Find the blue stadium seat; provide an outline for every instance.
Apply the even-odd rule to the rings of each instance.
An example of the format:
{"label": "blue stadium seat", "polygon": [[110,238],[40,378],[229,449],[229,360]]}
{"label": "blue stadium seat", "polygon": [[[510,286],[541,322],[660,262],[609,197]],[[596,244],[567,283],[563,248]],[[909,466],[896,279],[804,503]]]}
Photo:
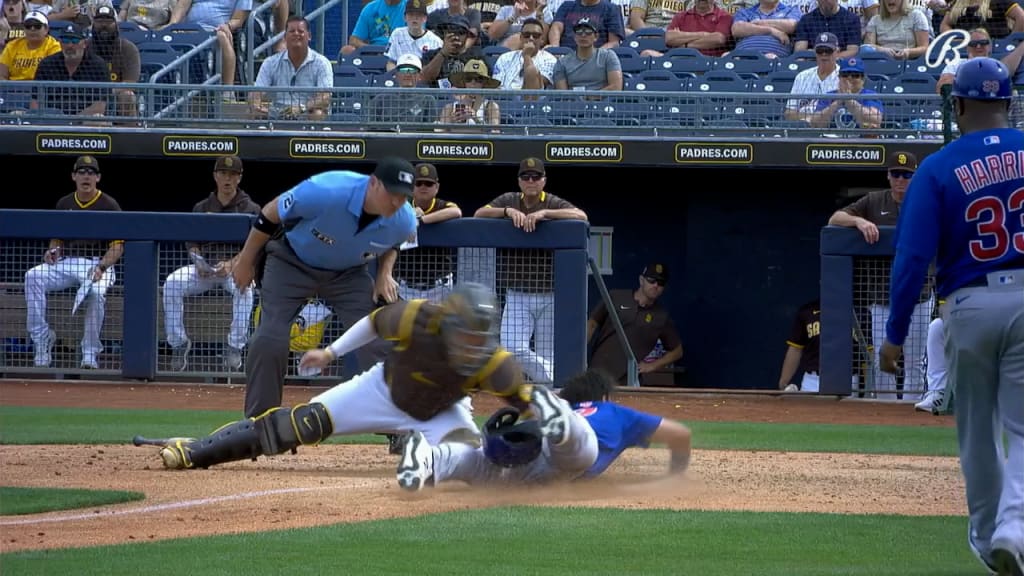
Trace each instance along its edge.
{"label": "blue stadium seat", "polygon": [[64,20],[55,20],[52,19],[48,20],[50,32],[51,35],[55,34],[53,33],[74,23],[73,22]]}
{"label": "blue stadium seat", "polygon": [[153,33],[147,30],[139,29],[120,30],[119,36],[137,45],[146,42],[154,40]]}
{"label": "blue stadium seat", "polygon": [[782,59],[777,59],[775,70],[784,70],[798,72],[816,66],[816,56],[813,50],[806,50],[794,53]]}
{"label": "blue stadium seat", "polygon": [[584,116],[586,125],[596,126],[598,121],[607,121],[605,125],[631,127],[639,127],[644,123],[650,114],[651,105],[639,98],[619,97],[612,97],[601,101],[586,101],[584,105]]}
{"label": "blue stadium seat", "polygon": [[895,60],[880,52],[868,52],[861,56],[865,69],[866,75],[871,78],[884,81],[889,80],[905,71],[905,62],[900,60]]}
{"label": "blue stadium seat", "polygon": [[940,63],[940,65],[936,67],[929,67],[924,57],[907,61],[904,69],[904,73],[912,72],[913,73],[924,73],[932,75],[934,78],[938,79],[945,67],[945,63]]}
{"label": "blue stadium seat", "polygon": [[372,77],[365,74],[358,68],[352,65],[340,64],[334,64],[333,69],[334,87],[368,87],[371,83]]}
{"label": "blue stadium seat", "polygon": [[141,26],[134,22],[129,20],[130,21],[118,21],[118,28],[120,32],[145,30]]}
{"label": "blue stadium seat", "polygon": [[927,73],[911,72],[906,72],[893,78],[888,82],[883,83],[883,88],[880,92],[895,94],[937,94],[936,89],[937,81],[933,75]]}
{"label": "blue stadium seat", "polygon": [[766,92],[778,94],[782,94],[791,93],[792,89],[797,73],[787,70],[778,70],[762,77],[750,84],[750,92]]}
{"label": "blue stadium seat", "polygon": [[156,34],[203,34],[207,36],[213,34],[202,27],[202,26],[196,23],[188,23],[180,22],[178,23],[169,25],[165,28],[156,32]]}
{"label": "blue stadium seat", "polygon": [[387,56],[381,55],[368,55],[353,53],[343,57],[339,61],[339,63],[353,65],[357,67],[365,73],[372,74],[381,74],[386,72],[386,67],[389,60]]}
{"label": "blue stadium seat", "polygon": [[646,124],[660,127],[677,128],[698,128],[702,123],[697,114],[698,107],[695,99],[684,98],[678,101],[669,102],[653,103]]}
{"label": "blue stadium seat", "polygon": [[648,68],[648,62],[640,56],[638,51],[628,47],[619,46],[613,49],[613,50],[619,58],[623,74],[636,74]]}
{"label": "blue stadium seat", "polygon": [[648,27],[636,31],[628,36],[621,42],[621,46],[629,47],[635,50],[639,53],[645,50],[655,50],[660,52],[664,52],[668,49],[665,43],[665,29],[654,27]]}
{"label": "blue stadium seat", "polygon": [[545,50],[558,58],[572,52],[568,47],[560,46],[555,47],[549,46],[544,48]]}
{"label": "blue stadium seat", "polygon": [[733,51],[727,55],[720,57],[715,60],[715,69],[730,71],[734,72],[742,78],[752,79],[756,79],[762,75],[766,75],[772,72],[775,68],[775,64],[773,60],[769,59],[759,52],[745,51]]}
{"label": "blue stadium seat", "polygon": [[[395,76],[397,69],[393,69],[382,73],[369,75],[371,76],[370,85],[376,88],[389,88],[398,86]],[[335,69],[337,70],[338,65],[335,65]]]}
{"label": "blue stadium seat", "polygon": [[502,54],[509,51],[507,47],[499,45],[491,45],[483,48],[483,52],[486,57],[496,59]]}
{"label": "blue stadium seat", "polygon": [[[171,48],[171,52],[140,51],[140,82],[149,82],[149,80],[155,73],[168,66],[179,57]],[[175,84],[182,83],[182,77],[183,69],[177,68],[169,73],[162,76],[157,83],[171,83]]]}
{"label": "blue stadium seat", "polygon": [[575,126],[577,117],[582,115],[583,109],[582,101],[577,97],[555,97],[549,96],[543,100],[536,102],[532,109],[532,113],[529,118],[540,118],[548,120],[552,125],[559,126]]}
{"label": "blue stadium seat", "polygon": [[369,120],[368,116],[369,108],[365,99],[361,96],[357,96],[341,94],[334,94],[331,100],[331,111],[330,116],[332,121],[346,121],[350,120],[356,123],[365,123]]}
{"label": "blue stadium seat", "polygon": [[0,87],[0,113],[7,113],[18,110],[28,110],[32,99],[33,91],[30,87],[18,87],[15,83],[9,82]]}
{"label": "blue stadium seat", "polygon": [[678,77],[696,77],[704,74],[713,69],[713,60],[701,54],[695,57],[687,55],[672,55],[668,53],[661,57],[650,59],[648,68],[652,70],[659,70],[670,71]]}
{"label": "blue stadium seat", "polygon": [[154,41],[143,42],[137,45],[140,54],[140,58],[145,58],[152,54],[164,54],[176,57],[180,54],[169,43],[154,40]]}
{"label": "blue stadium seat", "polygon": [[359,47],[352,53],[351,57],[385,56],[387,45],[365,45]]}
{"label": "blue stadium seat", "polygon": [[[660,70],[646,70],[629,79],[627,90],[631,91],[654,92],[679,92],[685,90],[688,81],[692,80],[692,78],[680,78],[670,71]],[[666,96],[647,96],[648,101],[663,100],[671,99]]]}

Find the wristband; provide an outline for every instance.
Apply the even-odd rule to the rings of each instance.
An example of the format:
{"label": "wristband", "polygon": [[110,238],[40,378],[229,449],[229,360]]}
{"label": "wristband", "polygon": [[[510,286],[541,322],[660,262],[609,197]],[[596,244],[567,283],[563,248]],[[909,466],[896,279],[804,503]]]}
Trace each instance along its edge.
{"label": "wristband", "polygon": [[264,216],[265,215],[261,212],[254,223],[252,227],[263,233],[271,236],[276,233],[280,225],[272,222]]}
{"label": "wristband", "polygon": [[508,218],[508,207],[505,207],[503,210],[503,217]]}

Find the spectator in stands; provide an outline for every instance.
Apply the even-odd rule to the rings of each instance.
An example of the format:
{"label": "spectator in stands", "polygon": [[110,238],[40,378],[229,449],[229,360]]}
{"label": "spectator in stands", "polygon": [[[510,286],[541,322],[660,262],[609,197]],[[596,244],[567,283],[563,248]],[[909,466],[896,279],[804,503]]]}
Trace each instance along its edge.
{"label": "spectator in stands", "polygon": [[[889,188],[870,192],[851,204],[835,212],[828,221],[828,225],[855,228],[860,232],[868,244],[875,244],[880,238],[879,226],[897,226],[901,207],[918,165],[917,157],[913,153],[905,151],[894,151],[889,156],[886,163]],[[931,293],[931,281],[922,290],[921,298],[913,313],[913,321],[904,349],[904,366],[906,374],[904,381],[904,390],[919,394],[924,392],[926,380],[921,359],[925,356],[928,328],[932,314]],[[889,317],[888,295],[890,283],[890,266],[884,266],[881,274],[871,275],[867,289],[870,306],[872,341],[876,351],[880,349],[885,337],[885,326]],[[871,359],[875,385],[878,390],[896,391],[895,376],[879,371],[877,352]]]}
{"label": "spectator in stands", "polygon": [[39,63],[43,58],[61,52],[61,45],[55,38],[49,35],[49,25],[47,17],[39,12],[31,12],[25,18],[24,24],[25,36],[12,40],[5,46],[0,54],[0,80],[33,80]]}
{"label": "spectator in stands", "polygon": [[[252,0],[206,0],[195,3],[191,0],[176,0],[168,26],[182,22],[198,24],[205,30],[217,35],[222,61],[222,84],[230,86],[235,84],[237,68],[237,57],[235,45],[235,36],[244,25],[252,10]],[[225,91],[223,95],[225,99],[232,99],[233,95]]]}
{"label": "spectator in stands", "polygon": [[[638,362],[638,370],[641,375],[659,370],[682,358],[683,350],[681,339],[668,311],[659,301],[665,290],[669,277],[668,267],[661,263],[652,263],[644,268],[638,280],[639,284],[635,290],[611,290],[610,295],[614,310],[621,323],[628,343]],[[601,369],[623,386],[627,384],[627,358],[612,321],[610,321],[606,304],[602,299],[591,313],[587,323],[587,343],[591,342],[597,335],[588,367]],[[652,362],[639,362],[653,351],[660,339],[667,352]]]}
{"label": "spectator in stands", "polygon": [[0,15],[0,53],[5,48],[8,41],[8,37],[11,30],[10,26],[5,18]]}
{"label": "spectator in stands", "polygon": [[[537,258],[550,260],[549,256],[542,256],[535,251],[536,258],[520,252],[514,255],[506,255],[500,249],[495,263],[498,271],[506,280],[507,289],[501,327],[501,343],[519,359],[525,372],[533,382],[549,384],[553,379],[554,323],[554,297],[550,267],[538,263]],[[474,217],[485,218],[510,219],[514,227],[531,234],[541,221],[559,219],[587,220],[587,213],[565,200],[545,191],[546,175],[543,162],[538,158],[522,159],[518,174],[519,193],[513,192],[502,194],[475,212]]]}
{"label": "spectator in stands", "polygon": [[[97,8],[92,27],[93,31],[92,48],[106,62],[110,75],[110,82],[139,83],[141,71],[139,51],[135,44],[128,40],[120,37],[118,25],[113,7],[103,5]],[[117,115],[126,117],[137,116],[136,96],[132,90],[127,88],[114,88],[113,92]]]}
{"label": "spectator in stands", "polygon": [[[543,21],[543,6],[536,0],[517,0],[516,2],[502,6],[487,31],[488,36],[493,44],[503,45],[511,50],[519,50],[522,44],[519,35],[522,29],[527,22],[537,23],[541,26],[542,33],[546,34],[547,28]],[[544,45],[539,39],[534,39],[534,43],[538,48]]]}
{"label": "spectator in stands", "polygon": [[[631,0],[629,18],[629,28],[635,31],[644,28],[656,28],[671,29],[670,25],[677,16],[687,10],[687,2],[683,0]],[[674,47],[668,41],[668,37],[666,33],[666,44],[670,47]]]}
{"label": "spectator in stands", "polygon": [[839,87],[839,79],[836,58],[838,51],[838,38],[830,32],[826,32],[819,35],[815,43],[815,49],[816,66],[803,70],[796,75],[791,91],[792,94],[806,96],[802,98],[794,98],[787,101],[784,117],[789,120],[799,120],[810,122],[817,109],[818,99],[805,97],[809,95],[815,95],[835,92]]}
{"label": "spectator in stands", "polygon": [[261,66],[255,83],[256,87],[290,87],[327,89],[322,92],[299,91],[293,92],[274,91],[266,93],[254,92],[250,93],[254,115],[259,118],[321,120],[329,116],[331,105],[331,94],[329,90],[333,87],[333,69],[328,59],[309,46],[310,37],[308,20],[300,16],[292,16],[287,19],[285,36],[286,50],[268,57]]}
{"label": "spectator in stands", "polygon": [[478,10],[466,7],[465,0],[448,0],[446,8],[438,8],[429,13],[426,25],[427,29],[442,37],[445,30],[449,28],[450,24],[454,18],[459,17],[466,19],[468,34],[465,42],[466,46],[475,46],[482,47],[483,43],[479,41],[483,33],[481,27],[481,16]]}
{"label": "spectator in stands", "polygon": [[926,52],[929,42],[931,26],[923,11],[910,7],[909,0],[883,0],[879,14],[872,17],[868,24],[863,40],[862,51],[873,50],[887,54],[891,58],[903,60],[919,58]]}
{"label": "spectator in stands", "polygon": [[427,13],[424,0],[407,0],[404,17],[406,26],[395,29],[390,35],[387,48],[385,53],[389,60],[386,66],[387,70],[394,69],[400,57],[406,54],[414,54],[418,59],[428,52],[441,48],[443,42],[440,37],[423,27],[427,19]]}
{"label": "spectator in stands", "polygon": [[[803,391],[808,392],[819,392],[820,344],[820,301],[816,299],[801,305],[793,319],[789,336],[786,342],[787,347],[778,383],[778,388],[787,392]],[[793,378],[802,366],[803,372],[799,385],[792,382]]]}
{"label": "spectator in stands", "polygon": [[761,0],[758,5],[739,10],[733,17],[732,36],[737,40],[736,49],[760,52],[771,58],[788,56],[791,52],[792,43],[789,36],[796,31],[797,24],[801,17],[800,10],[777,0]]}
{"label": "spectator in stands", "polygon": [[[184,322],[184,297],[204,294],[218,286],[232,296],[232,320],[224,356],[225,367],[232,372],[242,368],[242,353],[249,335],[249,327],[254,301],[253,290],[240,290],[235,286],[231,273],[241,246],[221,243],[198,244],[190,242],[188,251],[192,264],[177,269],[167,276],[163,288],[164,321],[167,340],[172,349],[171,367],[172,371],[185,371],[192,345],[187,335]],[[217,188],[206,198],[194,205],[193,213],[242,214],[259,215],[261,209],[239,186],[243,172],[243,162],[236,156],[222,156],[216,160],[213,175]]]}
{"label": "spectator in stands", "polygon": [[349,43],[341,48],[340,55],[344,56],[352,53],[362,46],[371,45],[378,45],[383,46],[387,44],[392,32],[404,25],[404,13],[407,0],[373,0],[363,6],[349,39]]}
{"label": "spectator in stands", "polygon": [[486,89],[493,89],[500,86],[500,82],[489,76],[486,63],[481,60],[470,60],[461,71],[453,74],[450,79],[453,86],[460,89],[467,89],[466,93],[455,93],[455,101],[444,106],[441,115],[441,124],[482,125],[490,125],[495,126],[500,124],[500,108],[497,102],[488,98],[481,90]]}
{"label": "spectator in stands", "polygon": [[[56,335],[46,321],[47,293],[77,286],[76,300],[85,308],[85,324],[81,346],[82,353],[80,367],[88,369],[98,369],[98,355],[103,351],[100,333],[104,319],[106,294],[116,277],[114,267],[123,254],[123,242],[119,240],[109,241],[51,239],[43,263],[28,270],[25,275],[25,294],[27,310],[27,328],[34,345],[34,365],[38,367],[50,367]],[[120,205],[115,199],[99,190],[100,172],[98,163],[93,156],[82,156],[75,160],[72,175],[76,188],[74,192],[63,197],[56,204],[56,210],[87,211],[121,211]]]}
{"label": "spectator in stands", "polygon": [[976,28],[970,31],[970,35],[967,47],[967,59],[957,59],[950,62],[944,67],[936,84],[936,92],[941,94],[941,90],[944,85],[951,85],[958,69],[961,64],[967,60],[979,57],[990,57],[992,52],[992,42],[988,30],[981,28]]}
{"label": "spectator in stands", "polygon": [[468,42],[470,33],[470,24],[465,16],[457,15],[449,18],[448,22],[442,30],[443,44],[441,48],[428,52],[423,59],[424,65],[421,74],[421,80],[430,87],[451,88],[450,76],[462,70],[466,63],[472,60],[486,60],[481,49]]}
{"label": "spectator in stands", "polygon": [[[482,34],[481,38],[485,38],[490,25],[494,22],[502,6],[506,4],[509,0],[465,0],[467,7],[471,9],[475,9],[480,13],[481,29]],[[430,5],[438,8],[442,8],[446,4],[446,0],[436,0]],[[539,4],[543,4],[544,0],[539,0]]]}
{"label": "spectator in stands", "polygon": [[409,92],[403,89],[416,88],[421,80],[421,61],[415,54],[405,54],[399,58],[395,76],[398,87],[393,89],[387,89],[375,96],[371,102],[371,121],[376,124],[384,124],[390,127],[405,126],[407,130],[410,124],[416,130],[415,124],[424,125],[435,121],[437,100],[429,94]]}
{"label": "spectator in stands", "polygon": [[[402,300],[423,299],[440,302],[451,292],[456,271],[451,248],[414,247],[400,252],[393,271],[393,276],[398,283],[398,294]],[[416,179],[413,194],[413,207],[420,227],[462,217],[461,208],[453,202],[437,197],[440,185],[436,167],[431,164],[418,164],[414,170]]]}
{"label": "spectator in stands", "polygon": [[[620,14],[622,22],[623,39],[634,31],[630,28],[630,12],[631,0],[604,0],[612,5],[616,14]],[[548,0],[546,4],[542,6],[543,20],[549,27],[553,23],[558,12],[564,3],[572,3],[572,0]]]}
{"label": "spectator in stands", "polygon": [[550,87],[553,82],[553,71],[558,59],[541,47],[544,37],[544,27],[541,21],[535,18],[524,20],[519,31],[509,42],[518,42],[517,49],[511,50],[500,55],[494,65],[494,76],[500,83],[502,89],[517,90],[521,89],[538,90]]}
{"label": "spectator in stands", "polygon": [[823,32],[832,32],[838,39],[839,52],[836,57],[840,60],[851,58],[857,55],[862,41],[861,26],[859,17],[851,11],[839,5],[839,0],[817,0],[817,7],[801,18],[796,27],[793,50],[797,52],[807,50]]}
{"label": "spectator in stands", "polygon": [[5,20],[9,28],[8,29],[7,37],[8,41],[23,37],[25,37],[24,20],[29,12],[28,6],[26,0],[3,0],[3,20]]}
{"label": "spectator in stands", "polygon": [[603,90],[620,91],[623,87],[623,79],[621,63],[613,50],[606,48],[594,48],[598,38],[597,27],[587,18],[582,18],[577,22],[573,32],[575,37],[575,51],[565,55],[556,62],[553,72],[555,87],[560,90]]}
{"label": "spectator in stands", "polygon": [[[61,45],[62,51],[42,59],[38,65],[34,79],[38,81],[87,82],[96,83],[109,81],[109,71],[106,63],[94,51],[89,49],[89,30],[76,23],[71,23],[55,33]],[[38,89],[30,105],[31,109],[48,108],[58,110],[67,115],[96,116],[103,116],[106,111],[109,90],[91,87],[69,86],[64,87]]]}
{"label": "spectator in stands", "polygon": [[944,32],[953,29],[971,30],[977,28],[985,28],[993,39],[1002,39],[1014,32],[1024,32],[1024,9],[1013,0],[955,0],[950,6],[941,23],[940,31]]}
{"label": "spectator in stands", "polygon": [[[816,110],[809,120],[813,127],[832,127],[840,129],[876,129],[880,127],[883,115],[883,106],[881,100],[845,98],[818,99],[816,106]],[[864,88],[865,82],[865,71],[863,61],[858,57],[844,59],[839,61],[839,76],[838,89],[827,94],[852,95],[869,95],[878,94],[873,90]]]}
{"label": "spectator in stands", "polygon": [[[859,34],[862,37],[865,30],[870,19],[879,13],[879,0],[839,0],[839,4],[851,12],[857,17],[859,24]],[[813,2],[813,0],[800,0],[803,2]]]}
{"label": "spectator in stands", "polygon": [[149,30],[157,30],[166,26],[170,23],[176,0],[122,0],[119,10],[119,20],[126,22],[131,22]]}
{"label": "spectator in stands", "polygon": [[579,36],[576,32],[581,21],[586,20],[586,27],[594,31],[597,39],[589,45],[609,49],[618,47],[625,35],[622,17],[617,7],[608,0],[566,0],[557,10],[548,32],[548,41],[550,46],[563,46],[575,50]]}
{"label": "spectator in stands", "polygon": [[[719,57],[725,53],[732,41],[731,32],[733,25],[733,16],[716,5],[715,0],[695,0],[692,8],[679,11],[672,19],[665,34],[665,43],[668,48],[686,47],[693,48],[710,57]],[[655,50],[643,50],[642,56],[661,57],[662,53]]]}

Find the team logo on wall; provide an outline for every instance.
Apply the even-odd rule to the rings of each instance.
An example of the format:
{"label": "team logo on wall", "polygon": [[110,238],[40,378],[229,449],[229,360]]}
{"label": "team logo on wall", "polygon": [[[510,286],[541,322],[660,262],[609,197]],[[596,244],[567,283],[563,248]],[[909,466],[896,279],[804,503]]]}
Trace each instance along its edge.
{"label": "team logo on wall", "polygon": [[952,63],[961,59],[959,52],[967,46],[970,40],[970,32],[959,29],[952,29],[937,36],[929,44],[925,54],[925,63],[930,68],[935,68]]}

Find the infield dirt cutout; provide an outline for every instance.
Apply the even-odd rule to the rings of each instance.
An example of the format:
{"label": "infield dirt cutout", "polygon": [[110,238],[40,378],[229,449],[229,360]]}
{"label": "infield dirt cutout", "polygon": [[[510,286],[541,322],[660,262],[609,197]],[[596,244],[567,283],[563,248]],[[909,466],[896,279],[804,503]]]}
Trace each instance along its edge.
{"label": "infield dirt cutout", "polygon": [[[300,449],[298,454],[227,464],[207,470],[164,471],[155,447],[133,447],[127,437],[124,445],[0,446],[0,485],[128,490],[145,493],[145,500],[110,506],[32,515],[0,517],[0,550],[6,551],[111,544],[202,535],[261,531],[419,515],[437,512],[514,504],[679,509],[951,515],[965,514],[962,479],[956,458],[849,454],[695,450],[690,472],[683,479],[663,479],[668,459],[666,450],[630,450],[598,481],[566,486],[497,491],[455,484],[411,495],[398,489],[394,474],[398,456],[389,455],[385,445],[329,445]],[[621,403],[682,421],[740,421],[953,426],[952,418],[914,412],[911,404],[874,403],[795,397],[700,396],[644,392],[619,396]],[[0,405],[129,408],[242,410],[242,387],[177,384],[105,384],[43,381],[0,382]],[[288,386],[285,404],[307,400],[317,389]],[[476,413],[487,414],[500,405],[496,399],[479,395],[473,400]]]}

